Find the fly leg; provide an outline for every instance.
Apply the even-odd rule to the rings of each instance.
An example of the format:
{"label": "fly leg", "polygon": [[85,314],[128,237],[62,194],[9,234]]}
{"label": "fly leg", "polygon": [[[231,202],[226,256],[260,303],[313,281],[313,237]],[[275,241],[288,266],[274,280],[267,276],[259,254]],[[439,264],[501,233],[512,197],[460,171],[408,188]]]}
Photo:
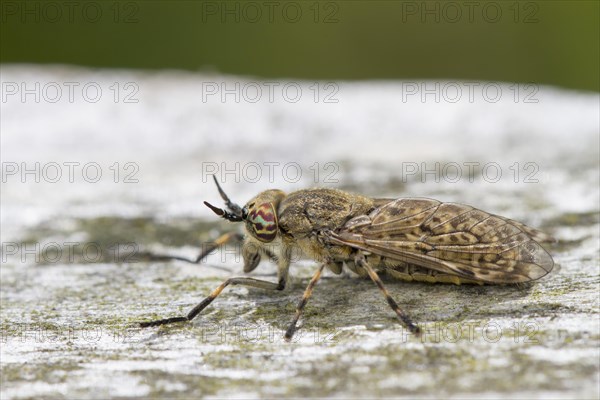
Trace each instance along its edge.
{"label": "fly leg", "polygon": [[356,264],[367,272],[372,281],[377,285],[382,292],[392,310],[394,311],[401,322],[409,331],[417,336],[420,336],[421,330],[418,326],[414,324],[410,318],[398,305],[388,292],[380,278],[373,268],[367,262],[363,254],[359,251],[355,259]]}
{"label": "fly leg", "polygon": [[314,286],[319,280],[321,276],[323,270],[327,263],[322,263],[313,276],[306,289],[297,307],[295,315],[293,320],[289,326],[284,336],[285,341],[290,341],[292,337],[296,330],[296,325],[301,315],[303,310],[312,294]]}
{"label": "fly leg", "polygon": [[230,242],[243,240],[243,235],[237,232],[229,232],[218,237],[215,241],[202,246],[201,247],[201,251],[195,259],[191,259],[184,257],[172,255],[168,255],[149,253],[150,252],[138,254],[138,260],[151,261],[165,261],[178,260],[194,264],[198,264],[207,256],[216,249]]}
{"label": "fly leg", "polygon": [[241,285],[269,290],[276,290],[280,291],[285,288],[287,279],[287,268],[280,274],[278,283],[271,282],[245,277],[239,277],[229,278],[220,285],[208,296],[192,309],[186,316],[174,317],[159,320],[144,322],[140,322],[140,327],[148,327],[157,326],[179,322],[185,322],[190,321],[193,319],[218,297],[225,288],[230,285]]}

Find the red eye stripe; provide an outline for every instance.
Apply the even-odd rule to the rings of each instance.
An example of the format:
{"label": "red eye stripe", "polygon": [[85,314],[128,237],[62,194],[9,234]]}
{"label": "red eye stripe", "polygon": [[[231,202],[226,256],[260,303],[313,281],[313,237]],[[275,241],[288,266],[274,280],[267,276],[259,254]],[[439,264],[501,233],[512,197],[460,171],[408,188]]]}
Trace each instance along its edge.
{"label": "red eye stripe", "polygon": [[250,225],[251,231],[256,238],[264,242],[269,242],[275,239],[277,232],[277,220],[275,211],[273,205],[270,203],[264,203],[252,210],[248,215],[248,225]]}

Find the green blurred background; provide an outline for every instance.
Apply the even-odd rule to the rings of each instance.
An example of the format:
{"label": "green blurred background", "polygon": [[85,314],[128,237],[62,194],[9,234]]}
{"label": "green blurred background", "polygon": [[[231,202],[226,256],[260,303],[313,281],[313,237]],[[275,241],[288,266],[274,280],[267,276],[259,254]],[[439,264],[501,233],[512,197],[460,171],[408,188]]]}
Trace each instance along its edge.
{"label": "green blurred background", "polygon": [[3,1],[1,11],[1,63],[62,63],[100,67],[123,68],[200,70],[273,78],[336,79],[451,79],[532,82],[593,91],[600,91],[599,1],[428,1],[151,1]]}

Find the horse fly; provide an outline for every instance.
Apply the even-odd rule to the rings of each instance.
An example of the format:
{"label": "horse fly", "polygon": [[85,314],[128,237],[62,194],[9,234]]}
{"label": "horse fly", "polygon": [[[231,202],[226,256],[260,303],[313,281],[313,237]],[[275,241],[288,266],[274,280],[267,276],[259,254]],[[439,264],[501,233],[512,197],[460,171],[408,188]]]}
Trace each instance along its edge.
{"label": "horse fly", "polygon": [[[220,194],[226,205],[225,210],[204,202],[217,215],[229,221],[245,223],[245,234],[242,251],[245,273],[255,269],[263,256],[270,259],[278,266],[278,279],[276,283],[247,277],[228,278],[186,315],[141,323],[142,328],[192,320],[219,296],[228,285],[240,285],[278,291],[285,289],[293,250],[298,249],[306,256],[318,261],[319,265],[296,308],[296,312],[284,336],[289,341],[295,332],[298,321],[325,267],[339,275],[345,267],[362,276],[368,277],[376,284],[402,324],[412,333],[418,336],[422,331],[392,298],[379,277],[383,273],[402,280],[462,284],[516,284],[536,280],[548,274],[553,268],[553,259],[539,243],[553,240],[550,236],[516,221],[488,213],[466,205],[442,202],[425,198],[404,198],[394,199],[372,198],[333,189],[320,188],[300,190],[288,194],[276,189],[261,192],[241,207],[230,200],[214,177]],[[198,263],[211,251],[231,240],[242,238],[240,234],[226,233],[194,260],[171,256],[161,256],[155,259],[176,259]]]}

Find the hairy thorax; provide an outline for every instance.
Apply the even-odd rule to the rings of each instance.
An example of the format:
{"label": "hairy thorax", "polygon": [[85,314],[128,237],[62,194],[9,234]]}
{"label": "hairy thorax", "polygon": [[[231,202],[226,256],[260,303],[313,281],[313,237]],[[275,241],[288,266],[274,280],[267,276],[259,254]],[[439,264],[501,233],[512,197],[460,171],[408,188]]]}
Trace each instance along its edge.
{"label": "hairy thorax", "polygon": [[278,209],[279,227],[284,243],[298,246],[305,257],[321,261],[327,258],[339,259],[344,258],[349,254],[349,249],[340,248],[337,246],[327,249],[319,240],[320,233],[329,230],[335,230],[343,225],[347,221],[355,216],[367,214],[375,208],[375,201],[370,198],[333,189],[307,189],[290,193],[280,204]]}

